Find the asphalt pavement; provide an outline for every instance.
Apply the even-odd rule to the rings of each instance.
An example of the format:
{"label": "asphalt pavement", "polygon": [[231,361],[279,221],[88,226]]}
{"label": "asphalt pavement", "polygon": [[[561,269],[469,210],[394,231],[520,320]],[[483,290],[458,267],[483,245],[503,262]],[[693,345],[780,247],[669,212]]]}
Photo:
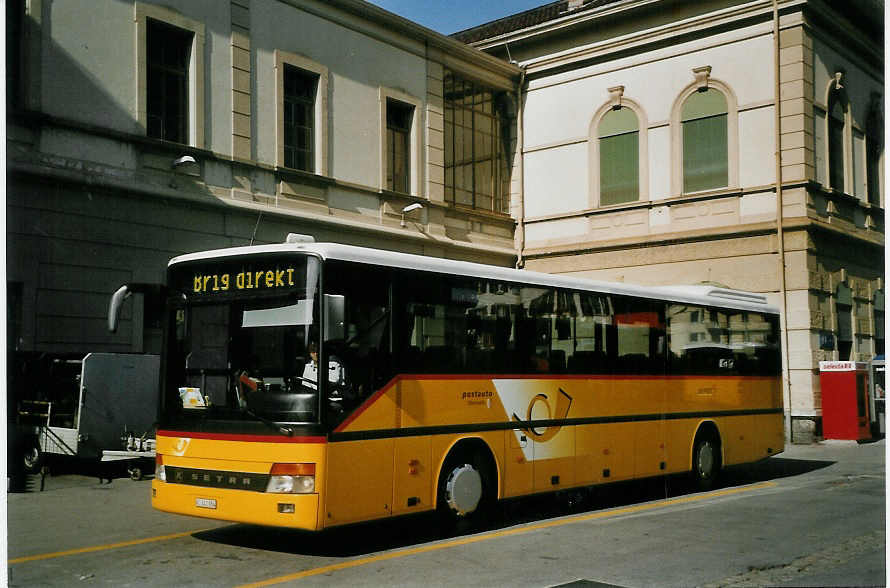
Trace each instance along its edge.
{"label": "asphalt pavement", "polygon": [[76,585],[185,586],[289,585],[300,586],[544,586],[886,586],[885,481],[885,443],[824,442],[810,445],[789,445],[784,453],[753,466],[727,471],[717,489],[696,493],[682,478],[665,478],[601,487],[580,505],[541,496],[512,503],[481,528],[455,533],[439,531],[428,518],[417,517],[350,527],[314,534],[171,515],[149,508],[150,482],[118,477],[109,482],[70,471],[46,477],[40,492],[40,477],[29,477],[27,491],[8,494],[8,569],[10,586],[67,586]]}

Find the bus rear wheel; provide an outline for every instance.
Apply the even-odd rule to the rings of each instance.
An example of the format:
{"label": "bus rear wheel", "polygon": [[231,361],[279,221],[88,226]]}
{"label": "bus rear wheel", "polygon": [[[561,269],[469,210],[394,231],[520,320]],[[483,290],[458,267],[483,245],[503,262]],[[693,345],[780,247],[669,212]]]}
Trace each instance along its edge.
{"label": "bus rear wheel", "polygon": [[704,434],[697,438],[693,448],[692,475],[692,480],[699,490],[710,490],[714,485],[717,477],[721,468],[720,446],[718,441],[710,434]]}

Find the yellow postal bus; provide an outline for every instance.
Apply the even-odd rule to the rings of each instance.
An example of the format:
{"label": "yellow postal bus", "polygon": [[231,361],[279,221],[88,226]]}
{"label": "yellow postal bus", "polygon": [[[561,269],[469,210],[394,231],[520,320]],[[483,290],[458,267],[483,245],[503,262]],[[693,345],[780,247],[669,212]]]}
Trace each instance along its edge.
{"label": "yellow postal bus", "polygon": [[[318,530],[338,525],[436,509],[454,518],[470,517],[495,500],[688,471],[706,488],[722,466],[757,461],[784,450],[778,313],[759,295],[713,287],[642,288],[293,238],[284,244],[234,248],[184,255],[170,261],[165,291],[168,319],[162,369],[156,476],[152,485],[152,504],[162,511],[240,522]],[[122,300],[138,286],[123,286],[113,298],[108,321],[113,328]]]}

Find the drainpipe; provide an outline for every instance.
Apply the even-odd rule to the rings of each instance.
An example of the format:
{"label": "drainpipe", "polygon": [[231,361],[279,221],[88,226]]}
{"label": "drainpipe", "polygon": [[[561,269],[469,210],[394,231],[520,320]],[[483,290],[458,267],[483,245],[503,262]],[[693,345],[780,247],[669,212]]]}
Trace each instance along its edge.
{"label": "drainpipe", "polygon": [[775,139],[776,151],[775,155],[776,175],[776,201],[779,279],[779,285],[781,297],[781,327],[782,335],[784,383],[783,390],[786,419],[786,438],[793,443],[793,431],[791,419],[791,399],[790,356],[788,329],[788,311],[786,277],[786,263],[783,220],[783,184],[781,154],[781,133],[780,54],[780,26],[778,6],[778,0],[773,0],[773,21],[775,84],[774,93],[775,109]]}
{"label": "drainpipe", "polygon": [[519,156],[517,173],[518,177],[519,203],[517,232],[518,231],[517,259],[516,266],[517,269],[523,269],[525,262],[524,258],[525,238],[525,214],[524,191],[524,143],[523,90],[527,71],[523,68],[520,73],[519,83],[517,91],[517,143],[516,148]]}

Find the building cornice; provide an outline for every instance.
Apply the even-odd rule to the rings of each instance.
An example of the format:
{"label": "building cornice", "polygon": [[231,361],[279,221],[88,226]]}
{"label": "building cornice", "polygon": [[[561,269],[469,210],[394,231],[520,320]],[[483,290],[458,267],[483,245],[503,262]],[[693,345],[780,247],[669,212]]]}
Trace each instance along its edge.
{"label": "building cornice", "polygon": [[[323,4],[312,0],[278,0],[291,6],[350,28],[355,28],[355,23],[338,17],[331,11],[332,7],[406,37],[425,46],[441,51],[445,55],[458,59],[493,74],[515,80],[519,75],[521,69],[516,65],[394,14],[363,0],[326,0]],[[374,38],[381,36],[369,28],[363,28],[360,32]],[[423,52],[419,52],[403,45],[402,48],[423,57],[429,57]]]}
{"label": "building cornice", "polygon": [[[626,251],[632,249],[640,249],[734,239],[750,237],[767,237],[776,235],[777,226],[775,221],[762,222],[736,225],[730,228],[724,227],[709,228],[603,241],[588,241],[549,245],[524,249],[523,256],[529,260],[595,253]],[[883,235],[851,233],[843,228],[834,226],[827,222],[809,217],[785,219],[782,224],[784,231],[816,231],[828,233],[854,241],[861,245],[884,248]]]}
{"label": "building cornice", "polygon": [[144,186],[139,183],[65,169],[11,161],[8,170],[8,176],[31,176],[41,180],[88,186],[92,189],[105,189],[156,198],[179,201],[186,201],[211,208],[226,207],[319,224],[333,229],[363,233],[379,238],[391,238],[403,242],[411,242],[467,253],[480,253],[504,257],[511,260],[515,259],[516,253],[514,249],[485,243],[467,243],[425,231],[411,230],[378,224],[357,222],[346,218],[287,208],[272,207],[258,203],[220,197],[209,194],[154,185]]}
{"label": "building cornice", "polygon": [[[609,54],[631,50],[639,51],[658,43],[675,42],[678,37],[693,35],[701,35],[706,31],[724,27],[742,21],[768,21],[772,15],[772,5],[770,1],[757,0],[739,6],[723,9],[623,35],[608,37],[604,40],[576,47],[563,51],[527,60],[521,63],[531,75],[553,69],[581,65]],[[597,19],[613,15],[595,12],[585,18],[580,14],[575,21],[563,23],[561,34],[568,34],[572,28],[582,25],[589,25]],[[621,7],[624,12],[653,5],[667,0],[650,0],[644,3]],[[783,12],[804,5],[806,0],[790,0],[782,3]],[[505,42],[515,43],[533,36],[529,34],[524,37]],[[551,31],[535,31],[535,35],[547,34]],[[484,47],[488,51],[496,46],[492,45]]]}
{"label": "building cornice", "polygon": [[[820,41],[852,62],[857,63],[872,75],[883,79],[884,57],[884,45],[875,43],[855,27],[853,23],[838,14],[828,5],[819,1],[810,0],[807,4],[806,23],[812,34]],[[836,33],[840,33],[840,38],[834,38]]]}
{"label": "building cornice", "polygon": [[579,10],[567,13],[562,17],[486,39],[469,44],[484,51],[500,46],[519,42],[523,40],[556,32],[562,32],[566,29],[627,11],[637,9],[643,6],[660,3],[665,0],[626,0],[622,2],[614,3],[590,10]]}
{"label": "building cornice", "polygon": [[[755,0],[750,2],[623,35],[522,61],[530,75],[559,67],[576,66],[608,54],[630,50],[639,50],[644,47],[716,28],[723,28],[733,22],[756,20],[769,21],[772,17],[772,0]],[[579,28],[596,26],[598,22],[624,14],[626,19],[633,19],[633,12],[656,9],[658,4],[666,4],[671,0],[642,0],[613,3],[590,10],[579,10],[540,24],[475,42],[471,45],[485,51],[497,51],[502,48],[520,46],[525,42],[558,34],[564,36]],[[854,54],[867,55],[870,60],[883,63],[883,45],[873,41],[844,16],[823,0],[785,0],[778,2],[784,28],[802,23],[788,22],[787,17],[792,13],[806,11],[808,19],[816,22],[819,27],[840,33],[844,39],[843,44]]]}

